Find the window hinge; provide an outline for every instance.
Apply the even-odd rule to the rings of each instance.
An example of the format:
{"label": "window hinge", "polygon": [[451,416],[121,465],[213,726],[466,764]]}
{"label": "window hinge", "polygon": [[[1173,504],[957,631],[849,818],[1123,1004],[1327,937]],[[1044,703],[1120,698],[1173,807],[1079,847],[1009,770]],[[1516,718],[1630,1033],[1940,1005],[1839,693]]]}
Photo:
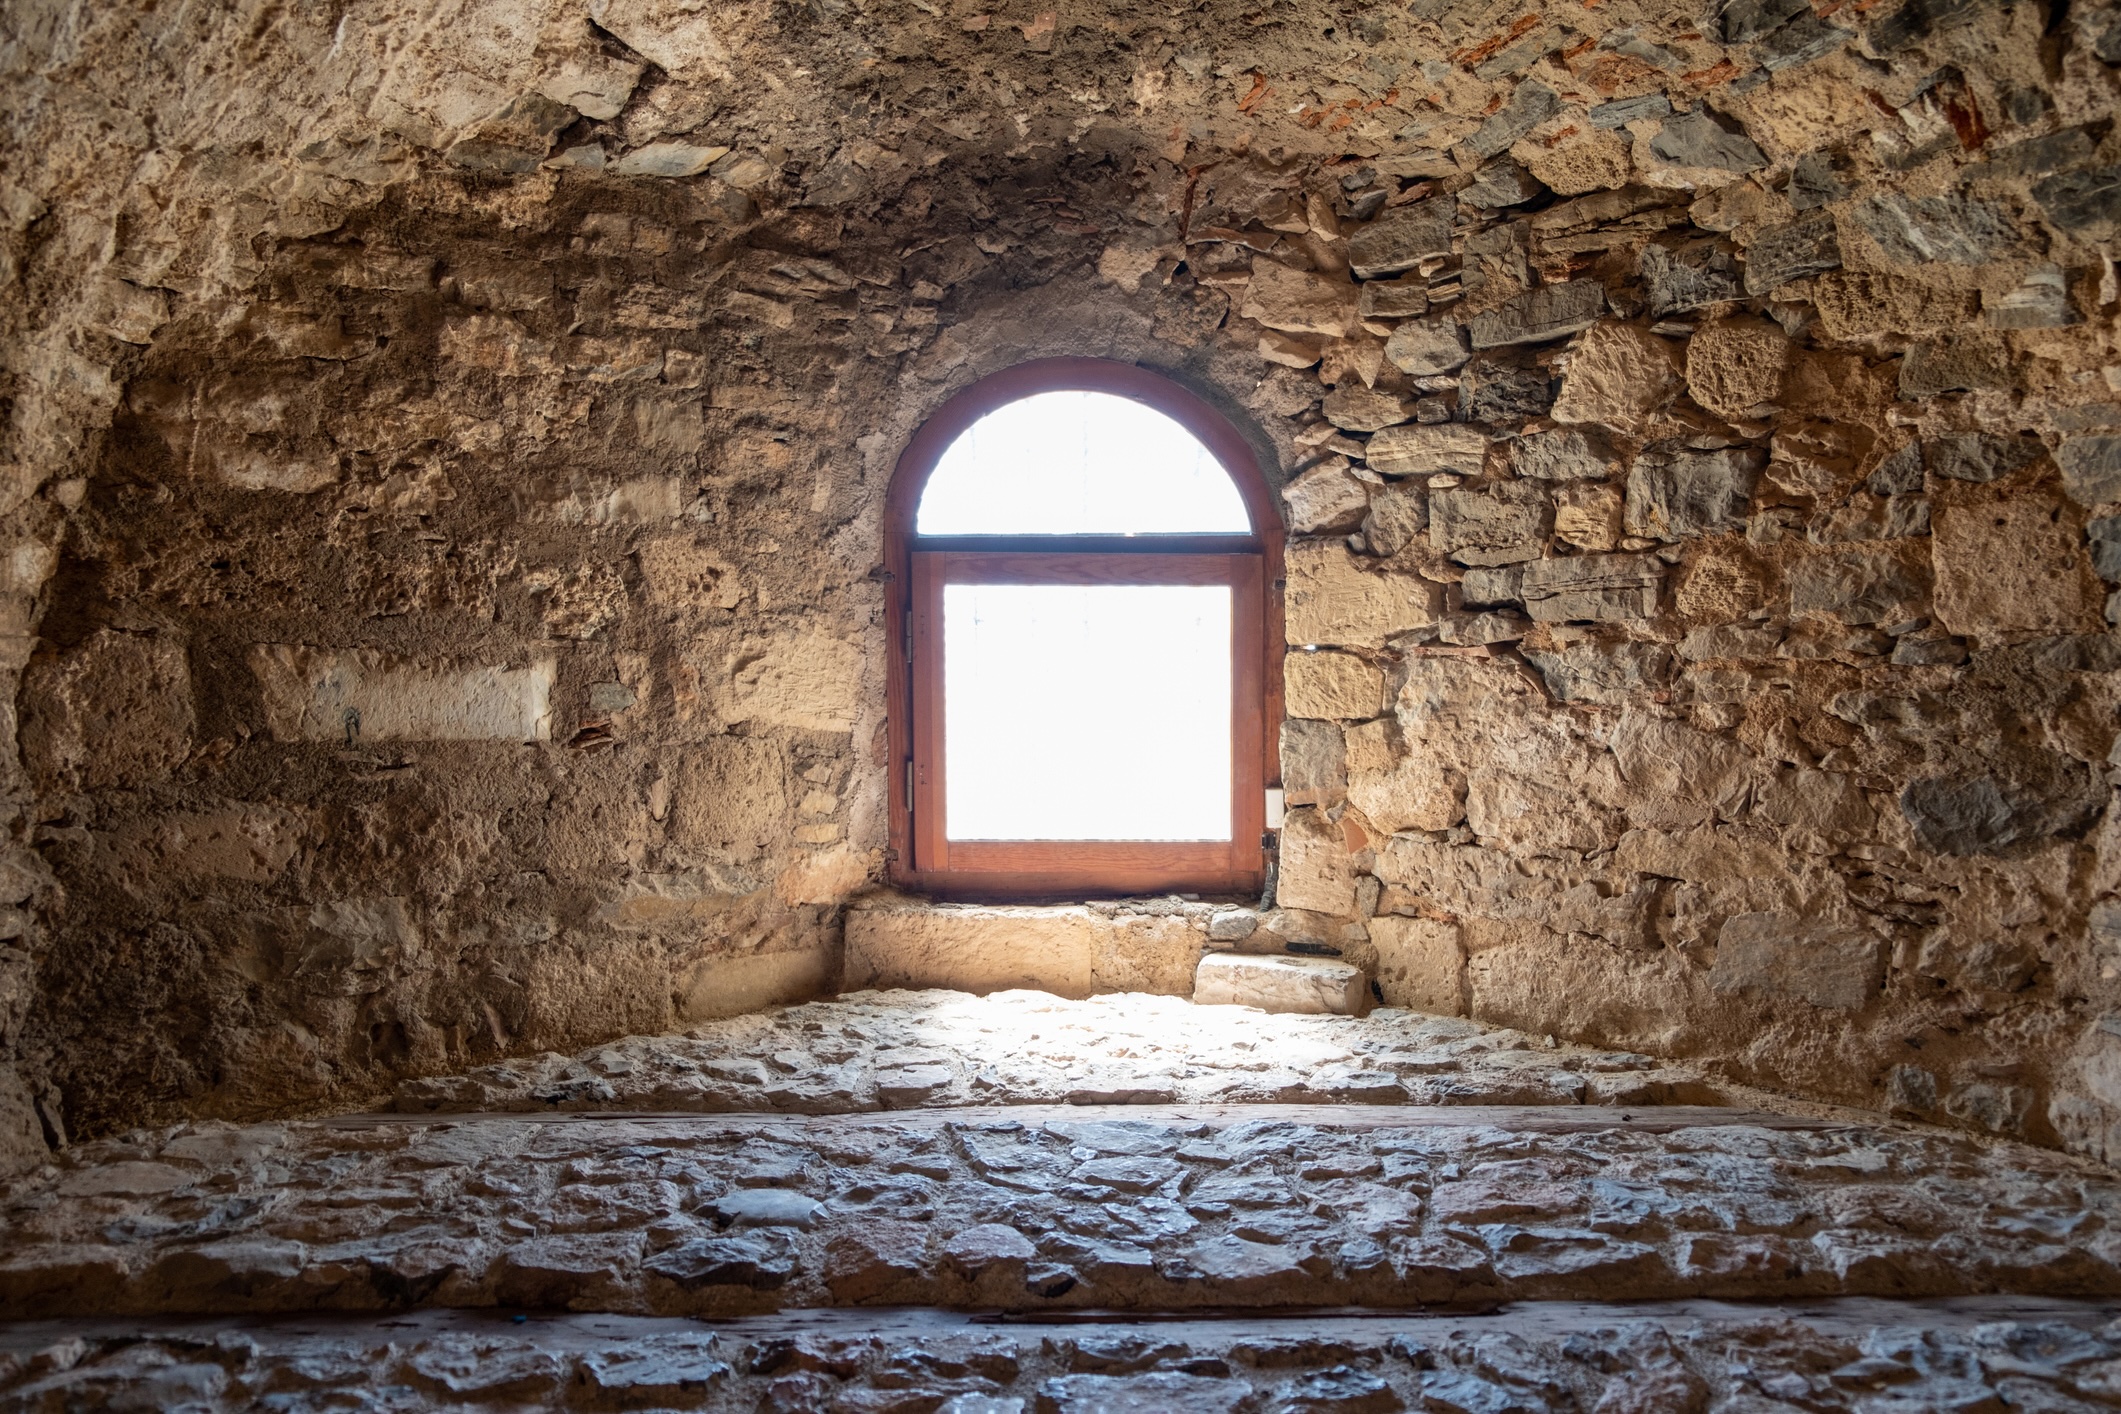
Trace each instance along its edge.
{"label": "window hinge", "polygon": [[906,811],[909,816],[913,813],[915,796],[915,766],[913,760],[909,758],[905,763],[904,774],[905,778],[904,787],[905,792],[904,797]]}
{"label": "window hinge", "polygon": [[903,626],[903,645],[904,663],[911,665],[914,661],[914,630],[913,617],[909,610],[904,619]]}

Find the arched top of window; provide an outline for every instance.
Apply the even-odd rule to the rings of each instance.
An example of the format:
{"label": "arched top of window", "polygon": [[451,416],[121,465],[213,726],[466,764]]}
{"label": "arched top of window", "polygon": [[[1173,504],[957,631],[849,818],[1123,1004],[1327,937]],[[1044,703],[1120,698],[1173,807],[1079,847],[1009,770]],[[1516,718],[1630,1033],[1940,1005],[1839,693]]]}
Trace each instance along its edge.
{"label": "arched top of window", "polygon": [[1239,490],[1214,454],[1174,417],[1136,400],[1108,392],[1067,390],[1033,393],[989,411],[958,435],[937,461],[918,504],[916,530],[920,535],[1249,534],[1253,529]]}

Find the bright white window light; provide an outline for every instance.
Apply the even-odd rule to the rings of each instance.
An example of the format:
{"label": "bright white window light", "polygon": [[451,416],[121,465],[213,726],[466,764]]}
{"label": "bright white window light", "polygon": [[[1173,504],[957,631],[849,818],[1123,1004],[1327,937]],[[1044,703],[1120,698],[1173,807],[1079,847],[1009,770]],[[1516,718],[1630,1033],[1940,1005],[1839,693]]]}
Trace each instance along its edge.
{"label": "bright white window light", "polygon": [[1174,419],[1141,403],[1104,392],[1058,391],[1031,395],[985,415],[957,438],[939,460],[920,501],[916,529],[922,535],[1250,533],[1251,526],[1237,489],[1209,451]]}
{"label": "bright white window light", "polygon": [[1231,592],[1228,586],[951,585],[944,586],[945,820],[950,840],[1224,841],[1231,831]]}

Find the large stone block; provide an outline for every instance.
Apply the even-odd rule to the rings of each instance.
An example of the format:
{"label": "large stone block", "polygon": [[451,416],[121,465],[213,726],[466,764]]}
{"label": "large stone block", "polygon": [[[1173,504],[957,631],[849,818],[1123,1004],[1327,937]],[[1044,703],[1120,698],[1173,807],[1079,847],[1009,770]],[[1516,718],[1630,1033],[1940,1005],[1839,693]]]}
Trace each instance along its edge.
{"label": "large stone block", "polygon": [[1193,994],[1196,1004],[1251,1006],[1271,1013],[1360,1015],[1368,1010],[1368,978],[1353,964],[1316,958],[1220,953],[1212,953],[1200,958]]}
{"label": "large stone block", "polygon": [[1257,260],[1240,305],[1240,314],[1272,329],[1344,338],[1355,325],[1357,293],[1352,282],[1312,272],[1294,270],[1270,261]]}
{"label": "large stone block", "polygon": [[1552,504],[1546,489],[1536,482],[1508,481],[1482,487],[1436,491],[1430,497],[1430,534],[1435,551],[1468,566],[1488,566],[1533,560],[1543,554],[1552,528]]}
{"label": "large stone block", "polygon": [[249,655],[270,731],[281,741],[429,740],[434,741],[543,741],[551,738],[556,660],[543,657],[516,669],[407,660],[371,650],[342,651],[286,645],[260,645]]}
{"label": "large stone block", "polygon": [[135,787],[161,779],[185,759],[191,748],[194,719],[191,679],[183,648],[164,637],[101,630],[55,659],[34,663],[23,678],[21,697],[24,706],[23,743],[30,767],[42,779],[61,788]]}
{"label": "large stone block", "polygon": [[1564,337],[1590,327],[1605,309],[1604,285],[1594,280],[1576,280],[1557,285],[1544,285],[1528,290],[1497,308],[1475,315],[1469,325],[1471,344],[1475,350],[1523,343],[1542,342]]}
{"label": "large stone block", "polygon": [[718,707],[727,723],[753,723],[831,733],[851,732],[859,711],[863,686],[863,657],[858,644],[823,630],[808,630],[785,637],[749,637],[726,664],[728,676]]}
{"label": "large stone block", "polygon": [[1330,652],[1292,652],[1285,657],[1285,706],[1290,717],[1349,720],[1365,720],[1376,717],[1382,708],[1384,687],[1383,672],[1353,654]]}
{"label": "large stone block", "polygon": [[1666,566],[1652,555],[1605,554],[1539,560],[1520,567],[1468,571],[1461,583],[1466,605],[1523,604],[1529,617],[1538,622],[1625,620],[1654,615]]}
{"label": "large stone block", "polygon": [[1668,540],[1738,528],[1744,524],[1754,488],[1766,459],[1757,449],[1740,447],[1713,451],[1647,452],[1638,457],[1629,475],[1626,503],[1626,525],[1630,534]]}
{"label": "large stone block", "polygon": [[1345,747],[1341,727],[1333,721],[1292,718],[1282,723],[1280,737],[1280,763],[1287,804],[1294,806],[1334,803],[1344,796],[1346,783]]}
{"label": "large stone block", "polygon": [[1354,871],[1342,830],[1314,807],[1288,811],[1280,835],[1279,867],[1276,900],[1283,907],[1339,916],[1351,916],[1356,912]]}
{"label": "large stone block", "polygon": [[1935,603],[1938,618],[1956,635],[1981,637],[2014,632],[2067,633],[2098,632],[2103,626],[2103,591],[2089,563],[2077,517],[2051,492],[2028,492],[1940,507],[1933,512],[1932,555],[1936,581]]}
{"label": "large stone block", "polygon": [[979,993],[1026,988],[1078,999],[1102,992],[1127,991],[1183,996],[1191,991],[1194,968],[1206,943],[1206,934],[1180,915],[1106,915],[1083,907],[979,906],[930,905],[908,901],[858,904],[848,911],[845,932],[846,955],[843,988],[944,988]]}
{"label": "large stone block", "polygon": [[1348,237],[1348,259],[1353,272],[1365,281],[1411,269],[1426,257],[1449,254],[1455,205],[1449,198],[1433,198],[1383,213],[1377,219],[1355,229]]}
{"label": "large stone block", "polygon": [[1464,1015],[1464,956],[1458,924],[1422,918],[1383,916],[1369,920],[1368,929],[1376,955],[1377,984],[1386,1004],[1436,1015]]}
{"label": "large stone block", "polygon": [[1849,624],[1891,626],[1921,617],[1929,611],[1932,575],[1924,546],[1911,549],[1865,547],[1817,554],[1795,562],[1789,569],[1792,614],[1821,614]]}
{"label": "large stone block", "polygon": [[1572,350],[1560,395],[1551,407],[1554,421],[1566,424],[1598,424],[1632,436],[1640,436],[1652,416],[1668,404],[1681,388],[1680,347],[1638,326],[1603,321],[1587,330]]}
{"label": "large stone block", "polygon": [[1723,924],[1709,978],[1714,990],[1775,1000],[1803,1000],[1819,1008],[1850,1010],[1861,1008],[1880,992],[1884,970],[1884,951],[1880,939],[1861,930],[1785,913],[1758,912],[1734,915]]}
{"label": "large stone block", "polygon": [[1442,608],[1442,586],[1405,572],[1369,569],[1338,541],[1301,541],[1289,545],[1286,562],[1286,638],[1291,645],[1313,644],[1381,648],[1391,635],[1434,623]]}
{"label": "large stone block", "polygon": [[681,970],[675,979],[678,1020],[687,1023],[747,1013],[829,994],[838,982],[839,959],[824,949],[802,950],[702,959]]}

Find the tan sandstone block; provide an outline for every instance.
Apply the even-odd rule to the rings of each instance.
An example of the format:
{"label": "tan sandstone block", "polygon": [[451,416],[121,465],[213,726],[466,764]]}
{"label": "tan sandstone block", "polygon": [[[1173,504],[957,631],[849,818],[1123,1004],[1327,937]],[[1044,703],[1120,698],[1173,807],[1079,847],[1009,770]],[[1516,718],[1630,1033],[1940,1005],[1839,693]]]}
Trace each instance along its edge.
{"label": "tan sandstone block", "polygon": [[1986,498],[1936,510],[1932,544],[1937,616],[1953,634],[1978,637],[2014,632],[2059,633],[2097,632],[2103,628],[2102,593],[2084,555],[2082,530],[2075,514],[2050,492],[2039,491],[2002,499]]}
{"label": "tan sandstone block", "polygon": [[250,655],[268,725],[277,740],[339,741],[354,740],[541,741],[551,738],[551,695],[556,676],[556,660],[546,656],[518,669],[413,661],[369,650],[345,652],[286,645],[260,645]]}
{"label": "tan sandstone block", "polygon": [[1356,913],[1354,872],[1342,830],[1316,809],[1305,808],[1289,811],[1281,831],[1277,901],[1282,907],[1347,917]]}
{"label": "tan sandstone block", "polygon": [[1215,952],[1200,959],[1192,997],[1196,1004],[1249,1006],[1274,1013],[1360,1015],[1368,1010],[1368,979],[1357,966],[1328,959]]}
{"label": "tan sandstone block", "polygon": [[1669,341],[1636,326],[1605,322],[1587,329],[1571,353],[1560,394],[1550,412],[1556,423],[1596,423],[1630,435],[1639,434],[1658,411],[1671,401],[1681,387],[1679,350]]}
{"label": "tan sandstone block", "polygon": [[1285,659],[1285,691],[1287,712],[1290,717],[1341,720],[1365,720],[1376,717],[1382,708],[1384,688],[1383,673],[1355,655],[1336,652],[1290,652]]}
{"label": "tan sandstone block", "polygon": [[1380,916],[1369,921],[1369,935],[1376,953],[1377,982],[1386,1004],[1437,1015],[1464,1015],[1464,954],[1457,924],[1422,918]]}
{"label": "tan sandstone block", "polygon": [[910,902],[853,906],[847,915],[844,988],[947,988],[978,993],[1026,988],[1077,998],[1113,990],[1185,996],[1206,937],[1180,916],[1105,916],[1079,906],[932,906]]}
{"label": "tan sandstone block", "polygon": [[1697,332],[1687,344],[1686,371],[1689,392],[1700,406],[1728,420],[1761,416],[1779,397],[1791,341],[1777,325],[1759,318],[1735,318],[1716,321]]}
{"label": "tan sandstone block", "polygon": [[1288,643],[1382,648],[1387,636],[1435,623],[1442,607],[1442,587],[1408,573],[1368,569],[1342,544],[1331,540],[1292,543],[1287,553],[1286,636]]}

